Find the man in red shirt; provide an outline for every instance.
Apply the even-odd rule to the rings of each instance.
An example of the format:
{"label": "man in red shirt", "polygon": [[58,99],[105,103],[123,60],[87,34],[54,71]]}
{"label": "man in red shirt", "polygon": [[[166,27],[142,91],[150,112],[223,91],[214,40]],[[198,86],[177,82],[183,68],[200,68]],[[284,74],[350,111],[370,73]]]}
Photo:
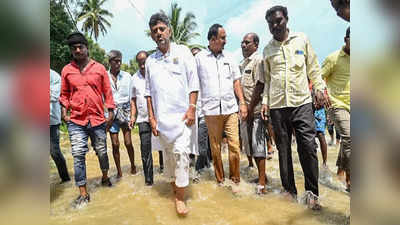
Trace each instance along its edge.
{"label": "man in red shirt", "polygon": [[[92,145],[97,154],[102,172],[102,186],[112,186],[108,176],[109,162],[106,145],[106,129],[108,130],[111,125],[113,116],[113,110],[115,107],[107,71],[103,65],[89,58],[88,51],[88,43],[85,37],[80,33],[73,33],[68,36],[67,40],[73,59],[70,63],[62,69],[60,102],[62,106],[62,118],[68,124],[68,129],[74,161],[75,184],[79,187],[80,195],[75,201],[77,206],[87,203],[91,200],[86,187],[86,173],[85,156],[88,149],[88,138],[90,137]],[[108,110],[109,116],[106,122],[104,114],[104,105]]]}

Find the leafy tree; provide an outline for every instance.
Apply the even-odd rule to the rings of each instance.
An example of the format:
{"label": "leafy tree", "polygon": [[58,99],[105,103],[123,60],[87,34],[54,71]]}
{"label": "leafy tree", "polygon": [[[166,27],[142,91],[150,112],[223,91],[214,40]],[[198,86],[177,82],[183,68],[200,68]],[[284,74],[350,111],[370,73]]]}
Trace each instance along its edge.
{"label": "leafy tree", "polygon": [[105,9],[101,8],[102,6],[107,0],[87,0],[80,3],[81,11],[78,16],[78,21],[84,20],[82,27],[83,31],[87,33],[90,32],[89,37],[93,38],[93,33],[96,43],[100,33],[104,36],[107,32],[106,26],[111,27],[111,25],[105,17],[113,17],[112,13]]}
{"label": "leafy tree", "polygon": [[68,46],[65,45],[65,41],[68,35],[74,31],[74,26],[68,14],[67,14],[61,1],[50,0],[50,68],[60,73],[63,67],[68,64],[71,58],[70,52]]}
{"label": "leafy tree", "polygon": [[[64,1],[51,0],[50,3],[50,68],[60,73],[63,67],[71,61],[71,56],[70,51],[68,47],[65,43],[67,36],[76,30],[70,16],[66,11]],[[103,49],[89,37],[87,37],[88,41],[88,48],[90,57],[100,63],[108,67],[105,50]]]}

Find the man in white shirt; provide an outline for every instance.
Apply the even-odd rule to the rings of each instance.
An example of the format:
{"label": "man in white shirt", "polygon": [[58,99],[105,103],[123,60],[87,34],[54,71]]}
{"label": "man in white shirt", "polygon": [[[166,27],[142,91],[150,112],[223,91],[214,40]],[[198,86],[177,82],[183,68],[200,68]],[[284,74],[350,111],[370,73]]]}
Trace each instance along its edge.
{"label": "man in white shirt", "polygon": [[[148,118],[147,102],[145,96],[145,88],[146,84],[145,75],[145,62],[149,54],[145,51],[139,51],[136,56],[136,61],[138,62],[139,70],[132,76],[131,81],[131,117],[130,126],[132,129],[135,123],[139,126],[140,145],[142,162],[145,180],[145,184],[149,186],[153,185],[153,166],[152,149],[161,150],[156,148],[152,148],[152,146],[157,146],[158,139],[152,135],[151,127]],[[160,169],[164,168],[163,167],[162,151],[159,151],[159,157]]]}
{"label": "man in white shirt", "polygon": [[116,165],[118,178],[122,177],[122,172],[120,164],[120,159],[119,146],[120,146],[118,134],[121,127],[123,133],[124,141],[129,157],[131,165],[131,174],[136,174],[136,169],[134,159],[134,151],[131,138],[131,131],[129,126],[130,116],[130,89],[131,75],[127,72],[120,70],[121,63],[122,57],[122,53],[117,50],[111,50],[109,54],[108,53],[110,67],[109,78],[112,90],[113,96],[114,101],[117,106],[114,112],[114,120],[109,130],[110,135],[112,143],[113,153],[113,157]]}
{"label": "man in white shirt", "polygon": [[[238,124],[238,105],[235,96],[238,97],[240,106],[240,116],[242,120],[246,120],[247,114],[247,106],[244,100],[242,89],[240,82],[241,75],[237,64],[234,59],[223,50],[226,40],[226,34],[224,29],[220,24],[215,24],[210,27],[208,34],[209,45],[207,50],[203,50],[196,55],[201,93],[201,99],[203,112],[205,116],[209,134],[212,152],[212,156],[216,178],[218,183],[222,185],[225,177],[221,155],[221,143],[223,130],[228,137],[229,153],[229,163],[230,173],[229,177],[234,183],[239,184],[240,180],[240,172],[239,168],[240,160],[240,150]],[[237,192],[236,187],[232,191]]]}
{"label": "man in white shirt", "polygon": [[152,38],[158,47],[155,53],[149,56],[146,61],[145,68],[146,87],[145,94],[147,101],[149,116],[149,121],[154,135],[159,136],[161,146],[165,154],[165,174],[171,183],[175,194],[175,200],[176,210],[179,215],[186,215],[189,211],[184,202],[184,192],[185,188],[189,183],[189,154],[197,154],[196,150],[197,134],[196,136],[197,126],[195,125],[197,96],[199,89],[199,84],[197,72],[196,63],[189,49],[185,46],[176,44],[170,42],[171,30],[169,26],[169,18],[163,13],[156,13],[151,16],[149,23]]}

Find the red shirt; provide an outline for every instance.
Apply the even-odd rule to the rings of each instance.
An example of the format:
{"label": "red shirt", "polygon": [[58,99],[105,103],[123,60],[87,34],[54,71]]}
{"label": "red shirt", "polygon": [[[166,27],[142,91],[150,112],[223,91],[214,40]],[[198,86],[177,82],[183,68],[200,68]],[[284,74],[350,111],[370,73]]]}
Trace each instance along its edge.
{"label": "red shirt", "polygon": [[[87,66],[81,72],[78,65],[74,62],[72,62],[64,67],[61,74],[61,87],[60,102],[65,108],[70,110],[71,114],[71,121],[79,125],[85,126],[90,122],[93,127],[101,124],[105,122],[104,110],[104,106],[109,109],[115,108],[114,100],[113,100],[108,73],[103,65],[93,60],[90,60]],[[104,103],[103,100],[103,95],[104,97]]]}

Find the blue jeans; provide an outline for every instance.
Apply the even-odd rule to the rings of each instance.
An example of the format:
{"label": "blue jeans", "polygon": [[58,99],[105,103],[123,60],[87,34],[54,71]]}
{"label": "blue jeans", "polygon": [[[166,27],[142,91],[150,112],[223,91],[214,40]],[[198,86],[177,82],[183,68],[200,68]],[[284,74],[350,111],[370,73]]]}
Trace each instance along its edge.
{"label": "blue jeans", "polygon": [[88,139],[90,136],[92,146],[98,157],[100,165],[100,167],[103,172],[109,170],[109,161],[107,153],[106,137],[106,122],[96,127],[92,127],[89,121],[88,125],[84,126],[78,125],[72,122],[68,122],[68,129],[74,161],[75,182],[77,186],[82,186],[86,185],[86,171],[85,156],[88,151]]}
{"label": "blue jeans", "polygon": [[59,175],[63,182],[64,181],[69,181],[70,179],[67,168],[66,163],[66,162],[62,153],[60,150],[59,141],[59,125],[50,125],[50,154],[56,165]]}

